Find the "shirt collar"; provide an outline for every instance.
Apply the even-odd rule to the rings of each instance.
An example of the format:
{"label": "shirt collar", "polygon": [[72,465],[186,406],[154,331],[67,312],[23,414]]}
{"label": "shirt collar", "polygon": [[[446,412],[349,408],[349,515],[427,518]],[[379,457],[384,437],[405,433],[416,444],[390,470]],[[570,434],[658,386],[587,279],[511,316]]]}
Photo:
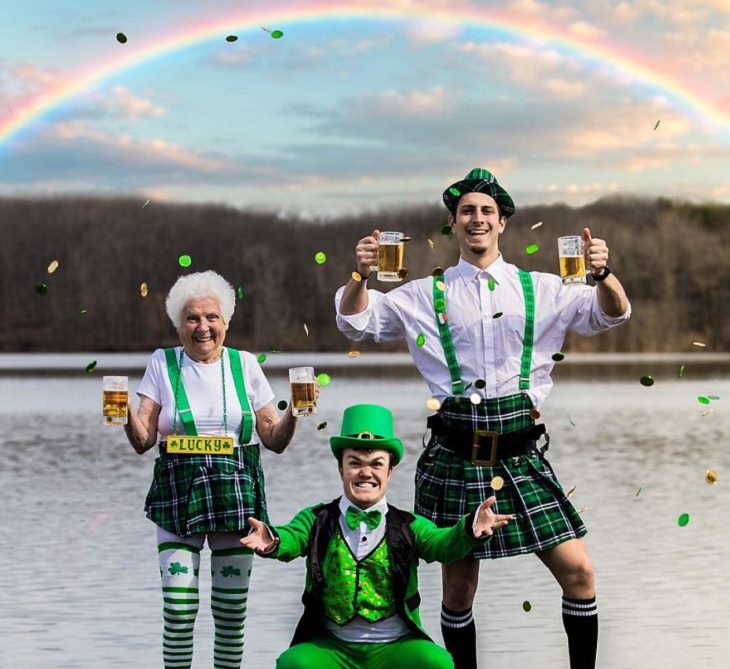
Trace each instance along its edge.
{"label": "shirt collar", "polygon": [[503,280],[506,272],[507,264],[504,260],[501,252],[498,256],[487,268],[483,270],[468,262],[461,257],[456,266],[459,273],[466,281],[471,281],[478,277],[493,278],[496,284],[500,284]]}
{"label": "shirt collar", "polygon": [[[358,509],[357,505],[352,502],[344,495],[340,498],[339,507],[340,511],[343,516],[345,515],[348,508],[352,506]],[[374,505],[365,510],[369,511],[374,510],[379,510],[384,517],[388,510],[387,501],[385,497]]]}

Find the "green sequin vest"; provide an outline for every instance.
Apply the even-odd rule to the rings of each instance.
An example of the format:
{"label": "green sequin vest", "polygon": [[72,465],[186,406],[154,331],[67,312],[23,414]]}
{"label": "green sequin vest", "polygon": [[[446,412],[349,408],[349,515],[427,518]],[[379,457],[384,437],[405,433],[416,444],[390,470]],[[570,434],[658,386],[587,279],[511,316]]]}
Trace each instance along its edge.
{"label": "green sequin vest", "polygon": [[347,624],[358,615],[370,622],[376,622],[396,614],[395,600],[391,574],[391,565],[389,551],[384,538],[376,548],[360,562],[355,558],[338,528],[329,544],[324,561],[325,588],[323,594],[324,614],[339,625]]}

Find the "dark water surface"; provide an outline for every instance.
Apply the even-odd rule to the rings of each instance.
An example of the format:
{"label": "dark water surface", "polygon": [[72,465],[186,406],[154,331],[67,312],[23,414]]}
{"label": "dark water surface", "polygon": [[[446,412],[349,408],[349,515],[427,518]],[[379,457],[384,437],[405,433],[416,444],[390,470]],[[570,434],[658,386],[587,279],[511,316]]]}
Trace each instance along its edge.
{"label": "dark water surface", "polygon": [[[706,669],[726,667],[730,649],[730,597],[728,592],[730,480],[730,381],[725,378],[663,379],[646,389],[633,377],[623,382],[560,380],[542,415],[553,437],[549,456],[564,487],[577,486],[573,501],[583,512],[590,531],[586,541],[596,566],[600,625],[599,666],[605,669]],[[119,429],[100,425],[100,378],[41,378],[29,376],[0,378],[1,526],[5,540],[0,560],[0,668],[9,669],[125,667],[160,668],[161,601],[153,525],[144,516],[142,506],[151,475],[154,452],[137,457]],[[318,417],[301,420],[295,441],[284,455],[263,454],[271,520],[284,523],[302,507],[335,497],[340,491],[335,462],[329,452],[328,437],[338,432],[342,409],[351,403],[376,402],[390,406],[396,417],[396,429],[406,445],[406,456],[394,475],[388,500],[407,509],[412,505],[414,469],[421,445],[428,391],[419,379],[345,378],[332,373],[333,383],[322,392]],[[481,666],[520,669],[567,667],[567,650],[561,621],[559,589],[536,557],[526,556],[482,564],[480,589],[475,606]],[[257,558],[253,571],[246,636],[245,667],[272,667],[276,657],[287,645],[301,610],[299,601],[304,579],[304,560],[283,564]],[[194,668],[212,666],[212,622],[209,610],[209,553],[204,551]],[[422,565],[420,572],[423,623],[439,642],[440,572],[438,565]],[[279,374],[270,376],[278,399],[287,397],[286,381]],[[718,470],[720,480],[713,487],[704,482],[707,468]],[[705,407],[696,400],[701,394],[721,397]],[[691,514],[688,526],[679,528],[677,520],[681,513]],[[325,431],[315,430],[321,420],[329,421]],[[528,614],[521,607],[526,599],[533,605]],[[130,378],[130,388],[136,389],[139,376]]]}

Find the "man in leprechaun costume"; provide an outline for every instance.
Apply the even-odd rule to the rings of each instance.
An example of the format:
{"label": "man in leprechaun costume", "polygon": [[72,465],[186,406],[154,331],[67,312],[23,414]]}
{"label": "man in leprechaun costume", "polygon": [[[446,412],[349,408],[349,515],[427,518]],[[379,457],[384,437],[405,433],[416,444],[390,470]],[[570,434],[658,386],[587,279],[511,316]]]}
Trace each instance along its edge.
{"label": "man in leprechaun costume", "polygon": [[426,519],[387,504],[385,496],[392,472],[403,456],[402,442],[394,436],[392,413],[382,406],[363,404],[345,409],[340,435],[331,437],[331,450],[337,458],[344,496],[300,511],[288,525],[270,527],[253,518],[248,520],[253,531],[240,542],[259,554],[285,561],[307,556],[306,588],[303,597],[305,610],[295,632],[291,647],[277,659],[277,669],[418,667],[439,669],[453,667],[452,657],[430,639],[420,624],[417,573],[418,560],[448,562],[463,557],[476,545],[489,539],[495,529],[506,525],[511,516],[495,514],[490,510],[496,499],[492,496],[451,527],[439,528]]}

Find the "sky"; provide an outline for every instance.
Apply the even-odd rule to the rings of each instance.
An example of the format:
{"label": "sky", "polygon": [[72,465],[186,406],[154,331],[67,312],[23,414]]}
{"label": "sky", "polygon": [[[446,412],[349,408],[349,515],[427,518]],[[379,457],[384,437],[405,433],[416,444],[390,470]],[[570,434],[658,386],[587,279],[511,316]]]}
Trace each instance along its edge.
{"label": "sky", "polygon": [[577,206],[616,194],[730,203],[730,0],[643,0],[608,3],[602,0],[483,2],[452,0],[331,1],[243,0],[5,0],[0,31],[0,196],[123,195],[154,201],[216,203],[309,216],[338,216],[402,205],[439,202],[443,190],[477,166],[491,169],[519,206],[562,202]]}

